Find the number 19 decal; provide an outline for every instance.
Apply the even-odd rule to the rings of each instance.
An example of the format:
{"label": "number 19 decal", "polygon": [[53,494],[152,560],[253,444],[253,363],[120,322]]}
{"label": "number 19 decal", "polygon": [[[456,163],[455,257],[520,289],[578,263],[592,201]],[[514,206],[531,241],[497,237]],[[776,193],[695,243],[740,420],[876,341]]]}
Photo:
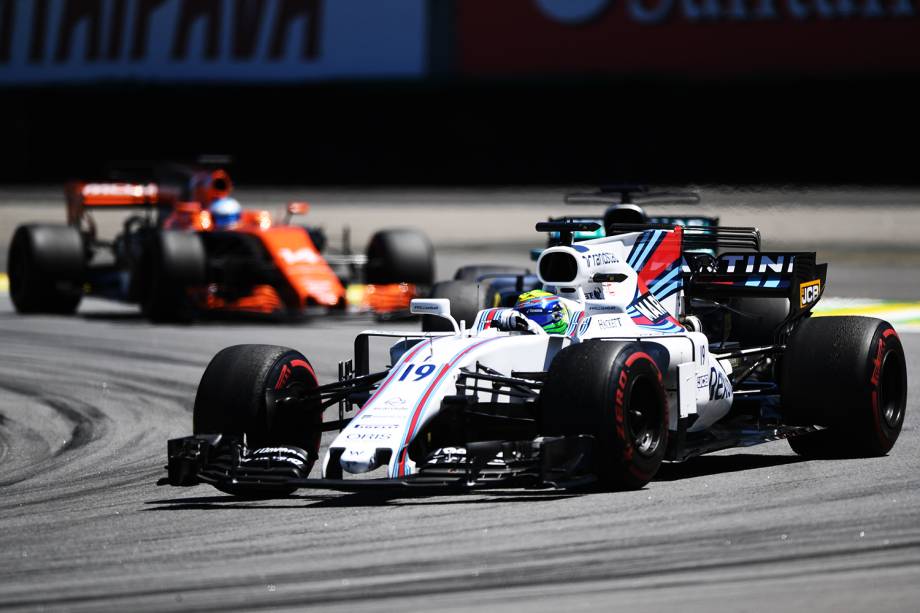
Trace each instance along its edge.
{"label": "number 19 decal", "polygon": [[407,365],[402,375],[400,376],[399,381],[404,381],[411,374],[414,368],[414,381],[420,381],[433,373],[436,368],[434,364],[423,364],[416,366],[412,364]]}

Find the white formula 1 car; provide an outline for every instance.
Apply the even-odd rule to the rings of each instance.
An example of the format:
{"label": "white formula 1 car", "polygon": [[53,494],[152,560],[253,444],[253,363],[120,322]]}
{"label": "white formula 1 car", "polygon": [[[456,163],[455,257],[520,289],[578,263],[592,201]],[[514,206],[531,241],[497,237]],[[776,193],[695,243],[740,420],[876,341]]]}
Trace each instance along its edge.
{"label": "white formula 1 car", "polygon": [[[492,487],[566,487],[641,488],[652,479],[663,461],[681,461],[712,451],[788,438],[794,452],[811,457],[885,455],[896,441],[905,416],[907,385],[904,353],[896,332],[886,321],[857,317],[809,317],[825,286],[826,264],[816,265],[814,252],[760,252],[760,234],[753,228],[685,228],[657,224],[623,225],[614,236],[572,243],[572,233],[597,229],[591,222],[554,221],[537,224],[537,230],[560,233],[561,243],[542,252],[537,267],[544,289],[565,300],[569,320],[564,332],[551,334],[521,312],[506,308],[481,310],[470,326],[452,319],[447,299],[414,300],[412,312],[445,318],[453,331],[435,333],[366,331],[356,338],[354,359],[339,363],[339,381],[320,385],[308,360],[294,349],[260,345],[237,345],[218,352],[204,373],[195,399],[193,436],[168,441],[168,476],[159,483],[180,486],[208,483],[225,492],[245,496],[282,496],[302,487],[347,490],[386,488],[453,490]],[[380,336],[399,339],[389,350],[391,365],[379,371],[370,369],[370,339]],[[320,478],[308,478],[319,456],[322,431],[340,431],[324,453]],[[324,412],[335,405],[339,413],[324,420]],[[699,252],[716,244],[718,256]]]}

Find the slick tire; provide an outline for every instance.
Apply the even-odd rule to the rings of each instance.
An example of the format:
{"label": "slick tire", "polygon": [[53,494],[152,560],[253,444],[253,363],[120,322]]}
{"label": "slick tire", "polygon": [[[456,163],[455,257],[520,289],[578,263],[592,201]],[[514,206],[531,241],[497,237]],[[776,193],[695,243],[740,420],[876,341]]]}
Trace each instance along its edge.
{"label": "slick tire", "polygon": [[206,281],[206,255],[205,248],[200,236],[194,232],[176,231],[162,231],[152,235],[146,251],[143,272],[145,279],[145,290],[142,300],[142,312],[154,323],[181,323],[191,321],[194,317],[194,306],[188,294],[188,288],[204,285]]}
{"label": "slick tire", "polygon": [[426,235],[411,229],[389,229],[376,232],[370,239],[366,252],[368,260],[365,272],[365,282],[371,284],[408,283],[428,287],[433,284],[435,267],[433,246]]}
{"label": "slick tire", "polygon": [[[472,325],[480,309],[485,307],[481,305],[485,299],[482,295],[480,285],[474,281],[453,280],[439,282],[434,285],[430,294],[430,298],[445,298],[450,301],[451,315],[459,322],[464,319],[468,328]],[[453,329],[449,321],[443,318],[431,315],[422,315],[422,330],[428,332],[452,331]]]}
{"label": "slick tire", "polygon": [[907,388],[906,360],[899,337],[888,322],[868,317],[843,316],[811,318],[800,323],[789,340],[780,365],[782,412],[790,423],[824,426],[824,430],[788,439],[794,452],[807,457],[868,457],[885,455],[893,446],[901,432],[906,410]]}
{"label": "slick tire", "polygon": [[668,405],[658,365],[640,342],[589,341],[568,346],[557,354],[550,366],[540,400],[540,413],[543,434],[550,436],[586,434],[594,437],[593,471],[604,489],[629,490],[642,488],[654,477],[664,457],[668,440]]}
{"label": "slick tire", "polygon": [[[308,360],[298,351],[284,347],[267,345],[237,345],[223,349],[211,360],[200,381],[193,410],[193,434],[217,434],[244,439],[247,447],[252,450],[272,445],[289,445],[298,447],[309,453],[310,461],[304,472],[309,472],[318,456],[321,434],[322,413],[318,406],[291,408],[280,408],[273,400],[315,388],[318,383],[313,369]],[[233,495],[262,495],[266,491],[249,492],[245,488],[222,488]],[[281,487],[270,492],[271,495],[288,495],[297,488]]]}
{"label": "slick tire", "polygon": [[78,229],[70,226],[29,224],[18,227],[11,242],[8,257],[8,269],[11,299],[18,313],[74,314],[82,298],[86,261],[83,238]]}

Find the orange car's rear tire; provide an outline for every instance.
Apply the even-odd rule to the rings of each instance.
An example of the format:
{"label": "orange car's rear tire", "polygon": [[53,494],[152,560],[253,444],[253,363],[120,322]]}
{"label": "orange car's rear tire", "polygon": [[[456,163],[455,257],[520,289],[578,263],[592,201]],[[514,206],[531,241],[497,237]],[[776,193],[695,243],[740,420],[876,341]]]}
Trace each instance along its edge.
{"label": "orange car's rear tire", "polygon": [[30,224],[17,227],[10,245],[8,263],[11,300],[18,313],[40,313],[73,314],[83,297],[83,279],[87,260],[82,236],[76,228],[68,226]]}
{"label": "orange car's rear tire", "polygon": [[370,284],[407,283],[429,287],[434,283],[434,249],[429,239],[423,234],[413,229],[389,229],[376,232],[372,237],[367,248],[368,261],[365,271],[365,281]]}
{"label": "orange car's rear tire", "polygon": [[189,288],[204,284],[206,280],[206,255],[203,243],[197,233],[182,231],[160,231],[152,236],[145,255],[145,262],[143,267],[144,283],[144,292],[141,303],[143,313],[152,321],[159,323],[172,322],[187,322],[194,318],[194,306],[188,292]]}

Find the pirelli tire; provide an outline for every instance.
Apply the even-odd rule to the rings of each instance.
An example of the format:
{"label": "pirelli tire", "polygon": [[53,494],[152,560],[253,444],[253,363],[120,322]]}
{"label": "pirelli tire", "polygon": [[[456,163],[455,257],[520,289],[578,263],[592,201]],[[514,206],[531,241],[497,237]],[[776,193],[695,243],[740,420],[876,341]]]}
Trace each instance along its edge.
{"label": "pirelli tire", "polygon": [[800,323],[790,338],[780,366],[782,408],[786,419],[793,423],[821,426],[826,429],[788,439],[794,452],[807,457],[868,457],[885,455],[894,445],[902,428],[906,410],[907,380],[905,355],[898,335],[888,322],[869,317],[842,316],[810,318]]}
{"label": "pirelli tire", "polygon": [[82,298],[87,257],[82,236],[78,229],[72,226],[30,224],[17,227],[11,242],[8,257],[8,272],[10,287],[10,297],[18,313],[38,313],[71,314],[75,312]]}
{"label": "pirelli tire", "polygon": [[408,283],[428,287],[434,283],[435,270],[434,249],[427,236],[416,230],[404,228],[380,230],[371,237],[366,250],[367,260],[365,271],[365,281],[370,284]]}
{"label": "pirelli tire", "polygon": [[188,322],[194,318],[195,308],[188,289],[206,284],[207,257],[204,244],[198,233],[183,231],[158,231],[151,234],[145,250],[141,274],[142,294],[141,305],[143,313],[154,323],[175,323]]}
{"label": "pirelli tire", "polygon": [[594,437],[593,469],[603,489],[628,490],[643,488],[655,475],[665,455],[668,439],[668,405],[659,367],[652,355],[640,342],[587,341],[569,346],[558,353],[550,366],[540,400],[541,433],[551,436],[586,434]]}
{"label": "pirelli tire", "polygon": [[[450,301],[451,314],[458,323],[463,319],[468,327],[472,325],[479,310],[486,307],[482,306],[483,300],[480,290],[480,285],[474,281],[451,280],[439,282],[434,285],[430,294],[430,298],[444,298]],[[444,318],[430,315],[422,315],[422,330],[427,332],[452,331],[453,329],[449,321]]]}
{"label": "pirelli tire", "polygon": [[[313,389],[318,385],[316,375],[309,361],[298,351],[280,346],[247,344],[228,347],[216,354],[207,367],[199,383],[193,411],[193,434],[220,434],[245,440],[248,449],[253,450],[269,446],[295,446],[307,452],[309,463],[302,471],[307,475],[318,457],[321,435],[322,412],[318,406],[279,405],[275,399]],[[240,487],[224,487],[218,488],[230,494],[246,496],[288,495],[297,488],[281,486],[272,490],[260,489],[253,491]]]}

